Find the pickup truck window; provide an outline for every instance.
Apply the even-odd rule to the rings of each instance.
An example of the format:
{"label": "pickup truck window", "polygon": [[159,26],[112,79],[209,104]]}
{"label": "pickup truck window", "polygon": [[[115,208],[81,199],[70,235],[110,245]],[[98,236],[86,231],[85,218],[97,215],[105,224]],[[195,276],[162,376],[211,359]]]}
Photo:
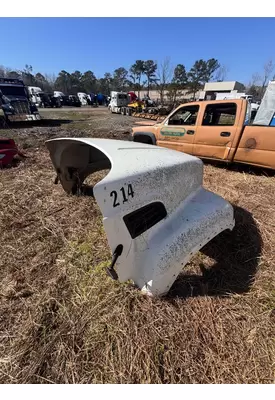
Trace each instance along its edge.
{"label": "pickup truck window", "polygon": [[236,115],[237,109],[236,103],[222,103],[218,104],[211,104],[207,105],[204,115],[202,123],[202,125],[213,126],[233,126],[235,122]]}
{"label": "pickup truck window", "polygon": [[198,113],[199,109],[199,105],[196,105],[192,106],[186,106],[182,107],[178,110],[170,117],[168,121],[168,125],[195,125],[196,123]]}

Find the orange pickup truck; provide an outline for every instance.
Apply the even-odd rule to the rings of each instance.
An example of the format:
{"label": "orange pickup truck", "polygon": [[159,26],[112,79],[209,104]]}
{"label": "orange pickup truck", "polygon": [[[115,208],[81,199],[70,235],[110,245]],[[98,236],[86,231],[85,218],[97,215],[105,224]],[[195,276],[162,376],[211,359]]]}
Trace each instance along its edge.
{"label": "orange pickup truck", "polygon": [[201,158],[224,161],[228,163],[237,162],[275,169],[275,127],[269,126],[250,125],[246,124],[247,112],[247,108],[248,104],[246,100],[240,99],[238,100],[206,101],[194,102],[182,105],[175,110],[162,122],[154,125],[134,127],[130,136],[130,140],[137,142],[147,143],[169,148],[187,153]]}

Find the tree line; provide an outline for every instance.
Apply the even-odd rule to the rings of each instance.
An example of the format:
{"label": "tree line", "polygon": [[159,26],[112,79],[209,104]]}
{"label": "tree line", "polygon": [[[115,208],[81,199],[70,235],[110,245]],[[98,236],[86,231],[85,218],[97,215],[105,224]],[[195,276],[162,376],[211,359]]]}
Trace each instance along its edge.
{"label": "tree line", "polygon": [[129,90],[140,91],[146,89],[149,95],[151,89],[158,90],[162,98],[165,91],[169,90],[173,93],[180,90],[188,90],[193,93],[202,88],[204,84],[210,80],[215,72],[218,71],[216,78],[223,80],[224,78],[223,70],[218,61],[214,58],[207,60],[197,60],[188,72],[183,64],[179,64],[172,69],[169,57],[164,59],[163,63],[158,63],[152,60],[136,60],[134,64],[128,70],[123,67],[116,68],[113,73],[106,72],[102,78],[97,78],[91,70],[85,72],[75,71],[70,73],[65,70],[60,71],[57,76],[39,73],[34,73],[31,65],[25,65],[24,70],[14,70],[0,66],[0,76],[10,78],[21,78],[27,86],[40,86],[44,91],[59,90],[65,93],[74,94],[78,92],[101,92],[107,94],[112,90],[122,91]]}
{"label": "tree line", "polygon": [[[66,94],[76,94],[77,92],[109,94],[111,90],[122,91],[133,90],[140,95],[140,91],[145,89],[150,96],[150,90],[157,90],[162,103],[166,94],[171,102],[175,102],[185,93],[189,93],[195,98],[196,93],[203,88],[204,84],[210,81],[224,81],[228,71],[227,67],[221,64],[217,59],[213,58],[206,60],[200,59],[195,62],[188,72],[184,64],[172,65],[169,57],[166,57],[163,61],[158,63],[153,60],[136,60],[134,64],[130,66],[129,70],[123,67],[116,68],[113,73],[106,72],[102,78],[97,78],[94,73],[90,70],[84,72],[76,71],[70,73],[65,70],[60,71],[57,76],[50,74],[34,73],[33,69],[31,65],[25,65],[25,68],[21,70],[14,70],[0,66],[0,77],[17,78],[23,79],[24,83],[28,86],[37,86],[47,92],[57,90],[64,92]],[[258,73],[253,74],[252,78],[246,89],[248,93],[260,98],[263,96],[264,90],[275,69],[275,65],[271,59],[264,65],[262,74]]]}

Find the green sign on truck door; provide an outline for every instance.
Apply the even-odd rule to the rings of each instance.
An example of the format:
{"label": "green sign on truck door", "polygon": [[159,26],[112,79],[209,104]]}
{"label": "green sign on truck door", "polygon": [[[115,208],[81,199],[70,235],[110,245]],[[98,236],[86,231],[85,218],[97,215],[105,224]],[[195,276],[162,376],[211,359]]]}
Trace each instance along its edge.
{"label": "green sign on truck door", "polygon": [[161,135],[165,136],[182,137],[186,132],[187,131],[183,128],[177,128],[179,129],[172,127],[174,128],[165,127],[160,130]]}

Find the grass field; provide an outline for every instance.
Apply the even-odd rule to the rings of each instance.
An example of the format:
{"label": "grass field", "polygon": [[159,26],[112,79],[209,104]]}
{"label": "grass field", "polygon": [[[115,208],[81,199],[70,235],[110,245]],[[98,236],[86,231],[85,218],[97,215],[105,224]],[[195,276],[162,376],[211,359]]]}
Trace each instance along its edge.
{"label": "grass field", "polygon": [[[92,198],[67,196],[60,185],[53,185],[54,173],[44,142],[47,138],[62,136],[84,136],[126,139],[134,122],[134,118],[106,114],[106,109],[43,110],[44,117],[57,119],[51,126],[17,127],[13,130],[0,130],[0,135],[13,137],[28,157],[13,168],[0,170],[0,224],[1,262],[0,275],[0,383],[274,383],[275,351],[275,274],[274,270],[275,220],[275,177],[255,169],[227,168],[205,164],[204,186],[234,204],[236,225],[232,233],[225,232],[213,240],[195,256],[182,272],[166,297],[162,299],[148,298],[129,285],[112,281],[103,270],[110,261],[110,253],[102,224],[101,212]],[[94,179],[102,177],[99,172]]]}

